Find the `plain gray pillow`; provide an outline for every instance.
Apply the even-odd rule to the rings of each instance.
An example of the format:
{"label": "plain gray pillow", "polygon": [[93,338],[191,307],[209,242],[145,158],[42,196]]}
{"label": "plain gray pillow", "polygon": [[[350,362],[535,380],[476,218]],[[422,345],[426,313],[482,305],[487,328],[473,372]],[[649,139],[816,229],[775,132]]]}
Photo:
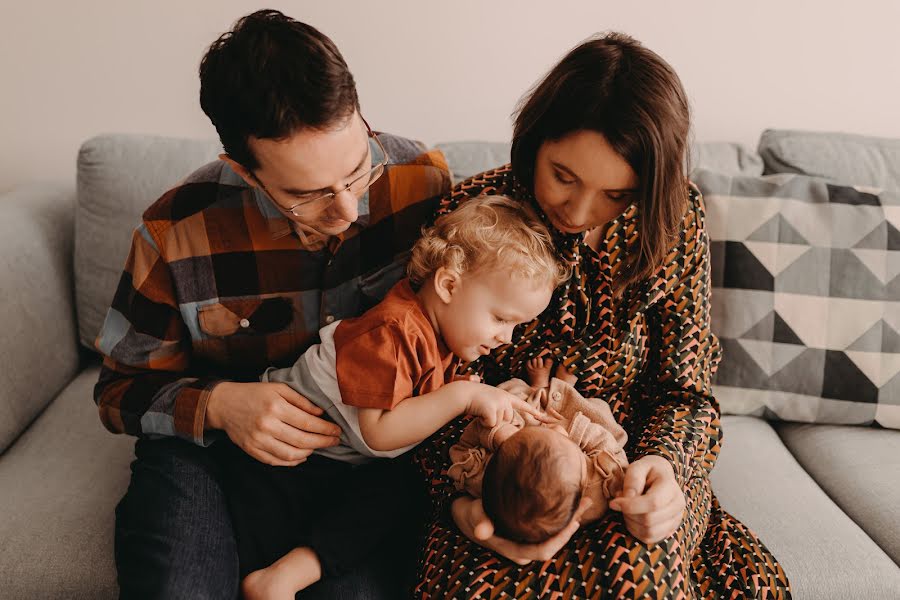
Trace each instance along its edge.
{"label": "plain gray pillow", "polygon": [[900,189],[900,139],[894,139],[864,136],[854,134],[771,129],[763,132],[759,142],[758,151],[764,162],[765,174],[784,173],[793,173],[820,177],[845,185],[866,186],[891,190]]}

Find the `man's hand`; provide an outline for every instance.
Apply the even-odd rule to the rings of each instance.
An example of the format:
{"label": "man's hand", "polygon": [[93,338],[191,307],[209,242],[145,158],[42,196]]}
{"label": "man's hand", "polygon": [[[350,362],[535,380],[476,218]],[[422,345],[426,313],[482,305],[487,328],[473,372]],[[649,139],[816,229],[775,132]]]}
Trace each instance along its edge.
{"label": "man's hand", "polygon": [[454,501],[451,510],[454,521],[467,538],[499,554],[520,565],[525,565],[533,561],[549,561],[571,538],[580,525],[579,520],[581,516],[593,503],[590,499],[583,497],[570,523],[561,532],[541,544],[520,544],[495,535],[493,524],[484,512],[482,501],[471,497],[461,497]]}
{"label": "man's hand", "polygon": [[221,382],[213,388],[207,408],[206,419],[207,428],[224,430],[231,440],[248,454],[263,463],[276,466],[295,466],[305,461],[314,449],[338,445],[341,431],[337,425],[321,418],[323,411],[284,383],[247,383]]}
{"label": "man's hand", "polygon": [[621,512],[628,531],[636,538],[646,544],[654,544],[674,533],[681,524],[686,503],[684,494],[676,480],[671,463],[661,456],[647,455],[637,460],[626,468],[624,481],[621,495],[611,501],[610,508]]}
{"label": "man's hand", "polygon": [[473,382],[471,392],[465,409],[465,413],[481,418],[486,427],[492,427],[504,422],[512,422],[516,411],[524,412],[532,415],[540,421],[544,421],[548,418],[539,410],[521,399],[506,391],[496,387]]}

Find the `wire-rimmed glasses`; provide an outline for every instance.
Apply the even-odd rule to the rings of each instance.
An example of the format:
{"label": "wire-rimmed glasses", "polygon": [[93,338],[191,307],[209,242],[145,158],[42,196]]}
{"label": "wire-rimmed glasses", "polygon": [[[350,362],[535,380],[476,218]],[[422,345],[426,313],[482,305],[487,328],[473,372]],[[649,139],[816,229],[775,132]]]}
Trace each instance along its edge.
{"label": "wire-rimmed glasses", "polygon": [[[381,141],[366,123],[368,137],[374,140],[381,154],[381,160],[367,171],[341,186],[339,190],[325,193],[308,199],[304,199],[289,207],[284,207],[272,198],[272,200],[280,210],[291,213],[295,216],[300,217],[315,215],[329,208],[338,194],[348,191],[356,197],[360,196],[382,176],[389,161],[388,155]],[[265,186],[257,180],[271,199],[271,194]]]}

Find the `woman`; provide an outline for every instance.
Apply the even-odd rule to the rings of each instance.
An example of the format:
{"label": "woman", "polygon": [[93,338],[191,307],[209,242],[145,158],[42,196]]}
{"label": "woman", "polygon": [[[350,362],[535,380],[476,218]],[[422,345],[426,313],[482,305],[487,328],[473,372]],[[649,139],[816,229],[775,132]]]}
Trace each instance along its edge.
{"label": "woman", "polygon": [[718,405],[710,391],[710,380],[720,360],[719,343],[709,328],[709,245],[701,196],[685,177],[690,110],[679,78],[665,61],[626,35],[611,34],[587,41],[571,51],[521,103],[515,122],[511,164],[474,177],[458,185],[440,207],[443,212],[480,193],[502,193],[532,204],[553,231],[559,252],[570,262],[575,272],[538,319],[517,329],[511,342],[472,366],[491,383],[521,375],[529,358],[546,355],[578,375],[576,387],[585,397],[604,398],[629,436],[627,468],[623,496],[612,501],[609,517],[579,529],[577,515],[587,507],[582,503],[568,529],[542,545],[521,545],[495,536],[479,500],[456,494],[446,478],[447,453],[463,427],[454,423],[424,444],[417,457],[431,481],[438,514],[429,531],[417,593],[420,598],[492,598],[497,597],[610,598],[790,598],[789,584],[782,569],[757,536],[720,508],[708,481],[722,441]]}

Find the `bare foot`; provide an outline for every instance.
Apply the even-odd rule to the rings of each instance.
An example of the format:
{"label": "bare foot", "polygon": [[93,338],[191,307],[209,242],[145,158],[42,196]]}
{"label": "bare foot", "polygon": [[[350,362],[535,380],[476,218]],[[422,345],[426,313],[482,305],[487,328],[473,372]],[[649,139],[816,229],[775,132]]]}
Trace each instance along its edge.
{"label": "bare foot", "polygon": [[318,581],[321,577],[321,566],[317,555],[309,548],[296,548],[274,563],[269,567],[252,572],[245,577],[241,584],[242,597],[248,600],[293,600],[297,592]]}
{"label": "bare foot", "polygon": [[553,363],[552,359],[548,358],[543,359],[539,358],[532,358],[526,364],[526,369],[529,379],[530,386],[542,388],[549,386],[550,373]]}
{"label": "bare foot", "polygon": [[555,373],[555,377],[570,385],[574,385],[578,382],[578,377],[573,373],[564,367],[562,363],[560,363],[557,368]]}

